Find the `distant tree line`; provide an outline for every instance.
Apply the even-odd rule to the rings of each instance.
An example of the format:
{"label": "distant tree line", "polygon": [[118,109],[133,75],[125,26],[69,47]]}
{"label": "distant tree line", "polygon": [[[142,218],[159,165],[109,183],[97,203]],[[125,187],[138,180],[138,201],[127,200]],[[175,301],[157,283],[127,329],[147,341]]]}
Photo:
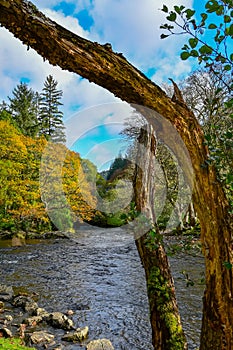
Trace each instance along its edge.
{"label": "distant tree line", "polygon": [[26,82],[22,82],[15,87],[12,92],[12,97],[8,97],[9,103],[3,101],[0,105],[0,120],[8,120],[26,136],[33,137],[43,136],[48,140],[55,142],[65,143],[65,136],[63,118],[63,112],[59,109],[62,105],[61,100],[63,92],[57,88],[58,82],[50,74],[46,79],[41,93],[33,91]]}

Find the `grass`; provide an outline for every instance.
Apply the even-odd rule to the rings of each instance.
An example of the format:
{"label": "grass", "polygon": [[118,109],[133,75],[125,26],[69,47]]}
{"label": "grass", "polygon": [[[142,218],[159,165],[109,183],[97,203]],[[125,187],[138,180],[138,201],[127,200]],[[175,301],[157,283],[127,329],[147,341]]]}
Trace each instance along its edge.
{"label": "grass", "polygon": [[23,345],[23,341],[20,339],[12,338],[10,339],[0,338],[0,350],[33,350],[35,348],[30,348]]}

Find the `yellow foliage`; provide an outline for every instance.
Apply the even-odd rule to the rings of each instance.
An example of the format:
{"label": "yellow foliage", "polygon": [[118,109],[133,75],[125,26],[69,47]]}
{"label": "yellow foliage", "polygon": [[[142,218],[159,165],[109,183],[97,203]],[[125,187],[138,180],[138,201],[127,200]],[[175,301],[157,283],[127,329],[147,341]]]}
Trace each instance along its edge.
{"label": "yellow foliage", "polygon": [[[95,201],[92,196],[87,182],[82,171],[80,158],[78,154],[70,151],[62,144],[53,144],[49,146],[44,138],[33,139],[23,135],[18,131],[7,121],[0,121],[0,135],[1,139],[0,150],[0,217],[3,227],[0,226],[1,229],[8,229],[7,225],[8,221],[14,229],[48,229],[51,225],[48,215],[51,211],[55,212],[55,216],[59,217],[62,209],[64,215],[68,217],[70,227],[76,219],[84,220],[88,220],[92,217],[95,206]],[[47,209],[41,199],[41,192],[45,198]],[[54,216],[49,215],[52,220]],[[64,211],[64,202],[66,211]]]}

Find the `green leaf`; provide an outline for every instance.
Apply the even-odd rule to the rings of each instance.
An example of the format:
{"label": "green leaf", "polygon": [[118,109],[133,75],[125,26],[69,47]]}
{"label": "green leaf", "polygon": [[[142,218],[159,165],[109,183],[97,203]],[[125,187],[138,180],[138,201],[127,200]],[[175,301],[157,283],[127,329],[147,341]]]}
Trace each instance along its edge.
{"label": "green leaf", "polygon": [[219,60],[223,65],[226,61],[226,58],[222,56],[219,58]]}
{"label": "green leaf", "polygon": [[212,48],[206,45],[204,45],[200,47],[199,52],[203,55],[208,55],[212,54],[213,50]]}
{"label": "green leaf", "polygon": [[194,57],[198,57],[199,55],[197,50],[191,50],[190,55],[190,56]]}
{"label": "green leaf", "polygon": [[165,5],[163,5],[162,11],[166,13],[168,13],[168,7]]}
{"label": "green leaf", "polygon": [[174,12],[171,12],[169,16],[165,17],[168,18],[166,19],[172,22],[174,22],[176,20],[177,16],[178,15]]}
{"label": "green leaf", "polygon": [[230,64],[228,64],[224,66],[224,70],[227,71],[231,71],[232,67]]}
{"label": "green leaf", "polygon": [[181,14],[181,11],[179,6],[174,6],[174,11],[175,9],[176,13]]}
{"label": "green leaf", "polygon": [[208,29],[216,29],[217,27],[218,26],[213,23],[211,23],[208,27]]}
{"label": "green leaf", "polygon": [[189,44],[192,49],[196,47],[198,43],[198,39],[196,38],[193,38],[189,39]]}
{"label": "green leaf", "polygon": [[231,21],[231,17],[227,15],[225,15],[224,18],[224,23],[230,23]]}
{"label": "green leaf", "polygon": [[205,21],[208,17],[209,16],[205,13],[201,13],[202,20]]}
{"label": "green leaf", "polygon": [[182,5],[180,6],[174,6],[174,9],[176,13],[180,15],[185,8],[186,7]]}
{"label": "green leaf", "polygon": [[[233,135],[232,132],[228,131],[227,133],[226,131],[226,136],[228,139],[232,139]],[[232,174],[232,176],[233,176],[233,175]]]}
{"label": "green leaf", "polygon": [[230,55],[230,60],[233,61],[233,53],[231,54]]}
{"label": "green leaf", "polygon": [[223,265],[227,270],[231,270],[233,266],[232,265],[229,261],[227,261],[223,263]]}
{"label": "green leaf", "polygon": [[217,12],[215,13],[219,16],[222,16],[224,13],[224,6],[218,6],[218,7],[215,12]]}
{"label": "green leaf", "polygon": [[233,24],[231,24],[229,28],[229,33],[227,33],[231,36],[233,36]]}
{"label": "green leaf", "polygon": [[165,38],[169,37],[169,35],[163,34],[161,34],[160,37],[161,39],[165,39]]}
{"label": "green leaf", "polygon": [[186,60],[190,57],[190,53],[186,51],[184,52],[182,52],[180,56],[182,60]]}
{"label": "green leaf", "polygon": [[184,12],[186,12],[186,16],[188,20],[192,18],[196,11],[194,10],[188,9]]}

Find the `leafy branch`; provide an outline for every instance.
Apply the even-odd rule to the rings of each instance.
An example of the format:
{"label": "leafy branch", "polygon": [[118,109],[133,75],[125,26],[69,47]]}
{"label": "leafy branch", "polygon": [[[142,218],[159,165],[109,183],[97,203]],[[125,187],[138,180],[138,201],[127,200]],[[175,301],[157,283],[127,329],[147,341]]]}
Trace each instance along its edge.
{"label": "leafy branch", "polygon": [[[181,58],[183,60],[193,57],[197,59],[199,63],[205,62],[205,68],[213,68],[214,65],[221,63],[224,70],[233,73],[233,53],[229,53],[229,48],[228,41],[233,38],[233,0],[208,0],[205,5],[206,12],[200,14],[200,18],[198,22],[195,17],[196,11],[182,6],[174,6],[174,10],[170,11],[166,5],[163,5],[162,11],[167,14],[166,18],[168,22],[159,27],[167,32],[162,34],[160,39],[164,39],[172,35],[181,35],[186,34],[190,36],[187,43],[182,47]],[[209,32],[211,33],[211,43],[205,39],[205,34]],[[211,20],[213,15],[215,15],[215,21]],[[233,85],[231,85],[229,89],[233,90]]]}

